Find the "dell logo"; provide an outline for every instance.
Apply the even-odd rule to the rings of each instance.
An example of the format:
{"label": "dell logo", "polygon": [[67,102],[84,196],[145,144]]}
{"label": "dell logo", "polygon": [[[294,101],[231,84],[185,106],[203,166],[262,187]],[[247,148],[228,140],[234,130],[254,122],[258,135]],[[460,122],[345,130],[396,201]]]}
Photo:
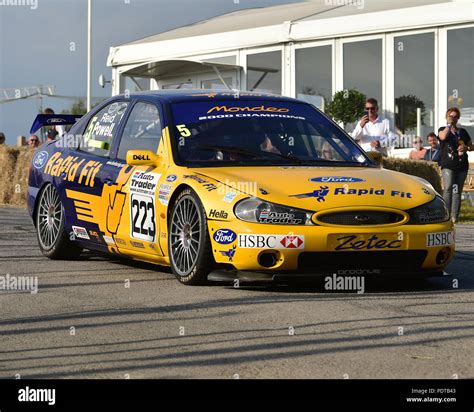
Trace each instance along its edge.
{"label": "dell logo", "polygon": [[133,160],[145,161],[149,161],[150,159],[148,155],[133,155]]}

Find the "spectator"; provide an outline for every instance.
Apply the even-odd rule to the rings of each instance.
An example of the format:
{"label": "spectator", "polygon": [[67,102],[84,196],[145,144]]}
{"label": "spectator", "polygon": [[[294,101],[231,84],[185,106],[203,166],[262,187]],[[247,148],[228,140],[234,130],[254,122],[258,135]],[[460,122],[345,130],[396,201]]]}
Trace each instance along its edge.
{"label": "spectator", "polygon": [[40,141],[37,135],[31,135],[29,139],[28,144],[29,147],[34,149],[38,147],[40,142]]}
{"label": "spectator", "polygon": [[435,133],[431,132],[427,136],[428,143],[430,147],[426,152],[424,158],[424,160],[428,161],[437,162],[439,166],[441,159],[441,153],[439,145],[438,138]]}
{"label": "spectator", "polygon": [[[52,126],[52,129],[56,131],[57,132],[56,137],[58,134],[60,138],[61,137],[65,134],[66,130],[64,126],[58,125],[56,126]],[[53,115],[55,114],[54,110],[48,107],[43,110],[43,114]],[[55,137],[54,139],[50,139],[48,135],[48,141],[53,140],[55,140]]]}
{"label": "spectator", "polygon": [[322,146],[322,151],[321,149],[322,154],[322,158],[326,160],[335,160],[334,151],[333,147],[328,142],[324,142]]}
{"label": "spectator", "polygon": [[409,159],[414,160],[419,160],[423,159],[427,151],[423,146],[422,138],[418,136],[416,136],[413,141],[414,150],[413,148],[409,155]]}
{"label": "spectator", "polygon": [[4,133],[0,132],[0,145],[5,144],[5,140],[6,140]]}
{"label": "spectator", "polygon": [[470,137],[466,129],[458,127],[457,123],[460,117],[460,112],[458,108],[452,107],[447,110],[446,115],[447,125],[439,128],[439,135],[441,155],[441,162],[443,185],[444,189],[443,196],[446,203],[452,219],[454,223],[458,220],[461,203],[461,195],[469,167],[467,151],[473,149],[473,145]]}
{"label": "spectator", "polygon": [[48,129],[47,132],[47,142],[53,141],[56,140],[58,133],[55,129]]}
{"label": "spectator", "polygon": [[366,113],[360,120],[352,133],[352,137],[358,142],[365,151],[379,151],[383,156],[387,156],[387,146],[393,146],[397,137],[394,133],[390,131],[390,127],[389,120],[383,118],[378,115],[378,104],[377,100],[373,98],[366,99],[365,109]]}

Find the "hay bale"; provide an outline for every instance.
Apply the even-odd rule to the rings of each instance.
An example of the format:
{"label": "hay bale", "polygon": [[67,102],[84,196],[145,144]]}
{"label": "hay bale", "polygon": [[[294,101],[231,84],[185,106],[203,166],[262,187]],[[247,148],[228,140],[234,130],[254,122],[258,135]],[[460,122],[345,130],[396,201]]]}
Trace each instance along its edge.
{"label": "hay bale", "polygon": [[434,188],[438,193],[442,193],[442,189],[441,170],[437,163],[420,160],[415,160],[396,158],[383,158],[383,167],[387,169],[396,171],[415,176],[421,177],[431,183]]}
{"label": "hay bale", "polygon": [[21,206],[26,206],[29,172],[31,161],[35,151],[27,147],[21,147],[18,151],[15,168],[13,172],[12,181],[11,185],[12,189],[9,201],[10,205]]}
{"label": "hay bale", "polygon": [[12,147],[2,144],[4,145],[0,145],[0,204],[8,204],[10,200],[11,195],[13,191],[13,176],[17,158],[19,151],[17,148]]}

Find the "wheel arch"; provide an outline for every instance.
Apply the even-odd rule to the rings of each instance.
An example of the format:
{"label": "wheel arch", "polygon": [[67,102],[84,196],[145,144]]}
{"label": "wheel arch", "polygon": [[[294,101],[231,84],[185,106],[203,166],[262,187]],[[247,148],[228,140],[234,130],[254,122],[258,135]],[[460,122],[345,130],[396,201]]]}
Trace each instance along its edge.
{"label": "wheel arch", "polygon": [[[36,229],[37,221],[37,216],[39,201],[43,192],[47,186],[48,184],[52,184],[54,188],[54,183],[51,181],[43,181],[39,189],[35,198],[34,206],[32,216],[33,223]],[[56,186],[55,189],[57,190]]]}

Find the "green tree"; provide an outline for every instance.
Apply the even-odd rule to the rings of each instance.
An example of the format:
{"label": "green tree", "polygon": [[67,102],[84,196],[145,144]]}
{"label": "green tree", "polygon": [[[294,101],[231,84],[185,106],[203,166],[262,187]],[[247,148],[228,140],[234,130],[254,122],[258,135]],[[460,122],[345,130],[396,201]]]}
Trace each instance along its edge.
{"label": "green tree", "polygon": [[61,113],[64,114],[83,115],[87,113],[87,109],[85,103],[83,99],[79,99],[73,103],[70,108],[62,111]]}
{"label": "green tree", "polygon": [[327,104],[325,112],[336,121],[346,124],[354,122],[363,116],[366,98],[364,94],[354,89],[350,89],[348,90],[343,90],[335,93],[331,101]]}
{"label": "green tree", "polygon": [[406,131],[411,129],[415,129],[417,125],[417,108],[421,108],[421,124],[424,125],[424,119],[426,115],[425,106],[424,102],[414,95],[407,95],[401,96],[395,99],[395,104],[397,108],[395,115],[395,120],[396,126],[402,133],[406,133]]}

